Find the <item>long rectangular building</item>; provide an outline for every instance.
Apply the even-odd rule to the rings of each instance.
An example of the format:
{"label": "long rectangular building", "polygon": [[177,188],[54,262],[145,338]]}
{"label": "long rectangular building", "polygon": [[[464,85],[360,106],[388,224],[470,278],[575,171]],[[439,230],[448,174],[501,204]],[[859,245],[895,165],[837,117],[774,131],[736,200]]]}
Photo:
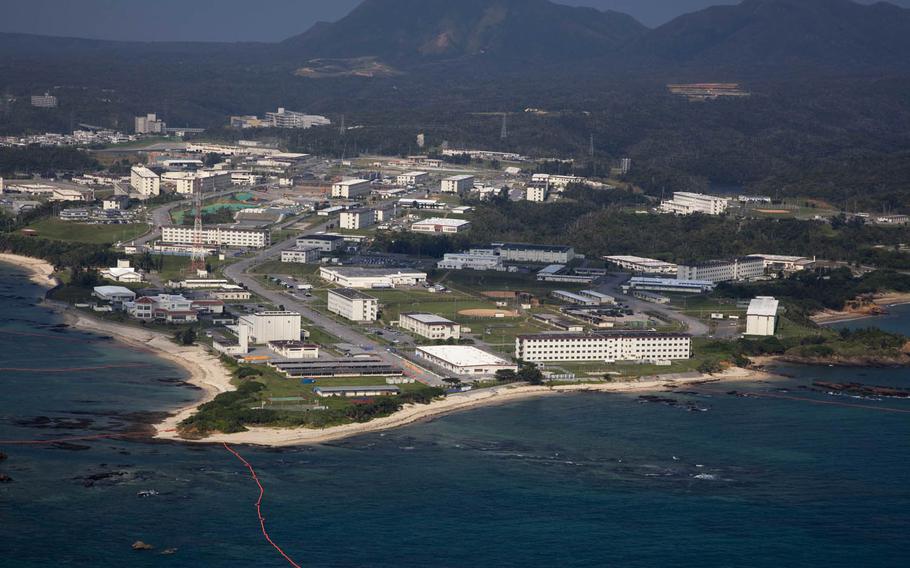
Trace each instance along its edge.
{"label": "long rectangular building", "polygon": [[464,232],[471,228],[471,224],[468,220],[449,218],[431,218],[416,222],[411,225],[411,231],[420,233],[451,234]]}
{"label": "long rectangular building", "polygon": [[714,282],[709,281],[691,280],[683,280],[668,278],[634,277],[623,288],[632,291],[641,291],[692,294],[698,294],[713,291],[716,286]]}
{"label": "long rectangular building", "polygon": [[649,258],[629,255],[604,256],[604,260],[618,267],[636,274],[659,274],[676,275],[678,268],[676,264]]}
{"label": "long rectangular building", "polygon": [[343,377],[388,376],[402,376],[405,372],[400,368],[392,366],[376,358],[369,358],[328,359],[295,361],[276,361],[269,363],[270,366],[292,378],[320,378]]}
{"label": "long rectangular building", "polygon": [[661,212],[685,215],[699,213],[707,215],[721,215],[727,212],[729,204],[728,200],[724,198],[703,194],[688,192],[675,192],[672,200],[662,202],[660,208]]}
{"label": "long rectangular building", "polygon": [[328,282],[334,283],[346,288],[362,289],[408,287],[421,284],[427,281],[427,272],[407,271],[400,269],[376,269],[353,267],[320,267],[320,278]]}
{"label": "long rectangular building", "polygon": [[416,350],[417,356],[441,368],[460,376],[478,378],[494,376],[497,371],[502,370],[518,371],[517,366],[496,355],[484,351],[472,346],[444,346],[418,346]]}
{"label": "long rectangular building", "polygon": [[710,281],[715,283],[737,281],[746,281],[755,279],[763,276],[765,263],[762,257],[744,257],[730,260],[711,261],[702,263],[682,264],[678,266],[677,277],[680,280]]}
{"label": "long rectangular building", "polygon": [[522,262],[548,264],[567,264],[575,258],[575,252],[572,246],[552,245],[524,244],[520,243],[507,243],[496,246],[504,261],[513,262]]}
{"label": "long rectangular building", "polygon": [[[268,247],[272,243],[269,230],[255,229],[227,228],[216,227],[203,229],[202,234],[203,245],[242,248],[255,248],[259,249]],[[162,243],[169,244],[181,244],[190,245],[194,244],[194,227],[174,226],[164,226],[162,230]]]}
{"label": "long rectangular building", "polygon": [[589,334],[550,334],[522,335],[516,338],[516,359],[537,363],[562,362],[580,362],[653,361],[657,362],[681,360],[688,360],[691,356],[691,337],[685,334],[650,332],[627,332],[620,331]]}

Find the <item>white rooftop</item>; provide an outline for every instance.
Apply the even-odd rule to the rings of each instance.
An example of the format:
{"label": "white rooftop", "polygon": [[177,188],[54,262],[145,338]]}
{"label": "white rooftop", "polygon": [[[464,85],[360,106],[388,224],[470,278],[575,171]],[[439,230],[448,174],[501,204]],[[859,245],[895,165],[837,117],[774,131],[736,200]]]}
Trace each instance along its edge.
{"label": "white rooftop", "polygon": [[432,218],[431,218],[414,223],[414,226],[422,225],[446,226],[451,227],[460,227],[469,224],[469,221],[461,219]]}
{"label": "white rooftop", "polygon": [[666,267],[671,266],[675,266],[674,264],[659,260],[631,255],[616,255],[604,257],[606,260],[618,262],[634,263],[647,266],[662,266]]}
{"label": "white rooftop", "polygon": [[94,292],[98,294],[106,296],[117,295],[135,295],[133,291],[127,288],[119,286],[99,286],[94,288]]}
{"label": "white rooftop", "polygon": [[460,367],[496,365],[511,365],[511,363],[502,358],[472,346],[421,346],[416,348],[421,351],[444,361],[453,366]]}
{"label": "white rooftop", "polygon": [[750,316],[768,316],[772,317],[776,316],[779,308],[779,301],[772,297],[757,297],[751,301],[747,314]]}
{"label": "white rooftop", "polygon": [[369,184],[369,180],[359,179],[351,179],[349,180],[345,180],[337,183],[343,186],[352,186],[366,183]]}
{"label": "white rooftop", "polygon": [[471,175],[457,175],[446,178],[447,181],[465,181],[470,179],[474,179],[475,176]]}
{"label": "white rooftop", "polygon": [[440,316],[434,314],[424,313],[407,313],[402,315],[411,319],[413,319],[422,323],[432,325],[455,325],[455,322]]}

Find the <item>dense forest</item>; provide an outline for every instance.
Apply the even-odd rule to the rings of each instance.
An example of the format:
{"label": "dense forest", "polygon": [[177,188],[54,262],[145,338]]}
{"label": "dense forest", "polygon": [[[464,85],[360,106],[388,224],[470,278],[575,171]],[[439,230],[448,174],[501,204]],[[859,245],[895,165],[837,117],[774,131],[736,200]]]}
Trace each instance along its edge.
{"label": "dense forest", "polygon": [[37,174],[54,173],[63,171],[80,173],[99,169],[100,165],[85,152],[74,148],[64,147],[44,147],[33,146],[25,147],[0,148],[0,176],[9,176],[17,173],[24,174]]}
{"label": "dense forest", "polygon": [[[611,254],[636,254],[676,262],[713,259],[758,253],[796,255],[829,259],[844,259],[853,262],[903,270],[910,269],[910,255],[898,250],[900,244],[910,242],[910,227],[890,227],[870,226],[857,223],[831,223],[788,219],[738,219],[733,217],[683,216],[645,214],[615,205],[592,206],[590,201],[567,201],[550,204],[500,201],[476,205],[470,239],[477,244],[498,241],[539,242],[574,245],[579,252],[595,258]],[[606,195],[614,194],[629,195],[616,192],[600,192]],[[629,196],[630,201],[640,196]]]}

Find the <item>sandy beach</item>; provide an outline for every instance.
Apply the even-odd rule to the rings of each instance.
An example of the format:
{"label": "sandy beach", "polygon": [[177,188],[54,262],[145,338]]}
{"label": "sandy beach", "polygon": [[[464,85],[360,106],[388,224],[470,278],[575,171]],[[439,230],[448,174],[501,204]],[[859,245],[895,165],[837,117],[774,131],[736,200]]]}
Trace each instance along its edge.
{"label": "sandy beach", "polygon": [[817,324],[822,325],[846,322],[870,318],[882,315],[887,312],[887,308],[891,306],[910,304],[910,293],[889,292],[885,293],[876,294],[871,305],[858,310],[847,310],[843,311],[827,310],[814,315],[810,318]]}
{"label": "sandy beach", "polygon": [[[217,395],[234,389],[230,374],[216,357],[201,346],[184,347],[176,344],[163,334],[135,327],[104,321],[79,312],[63,304],[46,302],[45,306],[62,313],[66,322],[73,327],[105,335],[109,335],[132,348],[146,351],[184,368],[190,375],[186,382],[204,390],[202,398],[194,404],[181,409],[156,427],[159,434],[175,429],[178,423],[193,414],[198,406],[210,401]],[[34,283],[49,288],[56,286],[57,282],[53,276],[54,268],[44,260],[9,254],[0,254],[0,261],[28,270]]]}
{"label": "sandy beach", "polygon": [[214,399],[218,394],[231,391],[235,388],[231,383],[231,375],[216,356],[201,346],[180,346],[163,334],[139,328],[104,321],[70,310],[65,310],[64,315],[67,324],[80,329],[114,337],[117,340],[136,349],[147,351],[185,369],[190,375],[186,382],[203,390],[203,397],[195,403],[181,409],[161,423],[155,426],[158,437],[168,437],[176,440],[175,429],[180,422],[193,414],[199,406]]}
{"label": "sandy beach", "polygon": [[[656,377],[635,382],[563,385],[555,387],[511,385],[452,395],[425,405],[409,405],[393,415],[361,424],[351,424],[319,430],[304,429],[252,428],[246,432],[233,434],[216,434],[197,442],[204,443],[225,443],[282,447],[315,445],[339,440],[363,434],[383,431],[437,418],[451,413],[469,410],[488,405],[502,404],[530,398],[586,392],[597,393],[643,392],[710,382],[754,381],[772,379],[774,375],[762,371],[734,368],[713,376],[703,375],[673,379]],[[174,432],[160,432],[158,438],[180,440]]]}
{"label": "sandy beach", "polygon": [[56,286],[58,282],[54,276],[54,267],[45,260],[28,257],[6,253],[0,253],[0,261],[20,268],[25,269],[29,272],[30,278],[35,284],[52,288]]}

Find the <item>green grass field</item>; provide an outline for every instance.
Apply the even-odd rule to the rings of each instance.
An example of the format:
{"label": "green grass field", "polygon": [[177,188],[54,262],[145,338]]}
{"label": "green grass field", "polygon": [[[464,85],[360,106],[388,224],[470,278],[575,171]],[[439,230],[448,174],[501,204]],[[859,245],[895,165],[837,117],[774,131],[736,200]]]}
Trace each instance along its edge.
{"label": "green grass field", "polygon": [[[261,393],[260,400],[267,401],[272,398],[298,397],[302,400],[289,403],[299,405],[310,405],[317,404],[326,406],[330,408],[344,408],[351,405],[351,401],[341,398],[320,398],[314,392],[315,387],[386,386],[386,377],[353,377],[317,379],[315,384],[302,384],[300,378],[288,378],[274,369],[264,366],[255,366],[251,367],[263,374],[251,378],[256,381],[265,384],[267,388]],[[396,385],[403,392],[418,391],[427,387],[419,383]],[[279,405],[283,402],[279,401],[273,404]]]}
{"label": "green grass field", "polygon": [[55,240],[91,244],[111,244],[129,241],[139,237],[148,232],[149,228],[147,224],[102,225],[82,224],[63,221],[56,219],[45,219],[32,224],[28,228],[38,231],[38,237]]}

